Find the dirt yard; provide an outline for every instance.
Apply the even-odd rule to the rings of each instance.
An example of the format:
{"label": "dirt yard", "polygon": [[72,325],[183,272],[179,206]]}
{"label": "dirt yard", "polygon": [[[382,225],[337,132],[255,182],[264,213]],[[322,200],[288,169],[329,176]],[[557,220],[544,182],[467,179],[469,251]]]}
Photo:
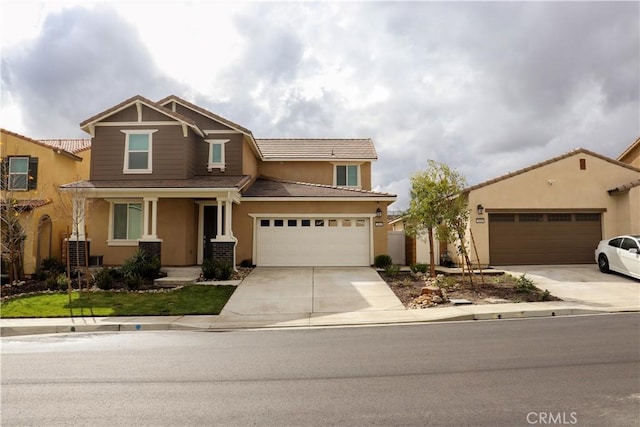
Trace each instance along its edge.
{"label": "dirt yard", "polygon": [[533,281],[526,276],[517,278],[506,274],[484,274],[481,278],[479,274],[474,275],[472,285],[468,275],[464,278],[460,275],[439,275],[434,279],[430,279],[425,274],[400,271],[397,275],[388,275],[383,272],[379,273],[407,308],[424,308],[453,306],[461,301],[454,301],[460,299],[467,300],[472,304],[490,304],[514,302],[526,302],[555,301],[560,300],[544,290],[538,289]]}

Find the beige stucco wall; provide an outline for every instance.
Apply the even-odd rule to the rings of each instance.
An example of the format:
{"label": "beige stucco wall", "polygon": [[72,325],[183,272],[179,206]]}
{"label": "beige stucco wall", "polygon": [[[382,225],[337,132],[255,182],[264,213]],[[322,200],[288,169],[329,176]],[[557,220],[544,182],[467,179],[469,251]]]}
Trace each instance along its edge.
{"label": "beige stucco wall", "polygon": [[258,160],[255,155],[249,144],[250,144],[247,140],[246,136],[243,141],[242,150],[242,175],[248,175],[255,178],[258,174]]}
{"label": "beige stucco wall", "polygon": [[[488,213],[509,209],[514,211],[533,210],[541,211],[559,209],[602,212],[602,233],[603,237],[630,232],[639,227],[638,192],[630,196],[629,209],[625,208],[625,202],[618,196],[610,196],[607,190],[640,178],[640,172],[633,170],[585,153],[578,153],[555,162],[474,190],[469,194],[468,203],[471,212],[470,224],[481,264],[489,264],[489,230]],[[476,209],[477,204],[482,204],[486,212],[482,215],[478,215]],[[580,170],[580,159],[586,159],[586,170]],[[485,223],[477,223],[476,218],[484,218]],[[456,254],[455,248],[450,247],[451,254]]]}
{"label": "beige stucco wall", "polygon": [[[234,205],[233,212],[233,232],[238,241],[236,256],[237,262],[247,259],[252,259],[253,243],[253,219],[250,214],[297,214],[304,215],[351,214],[356,215],[361,214],[374,216],[377,208],[381,209],[383,213],[382,218],[374,218],[371,225],[373,230],[374,256],[387,253],[387,231],[386,202],[367,201],[363,202],[333,202],[321,201],[299,202],[255,202],[243,200],[240,205]],[[374,222],[381,222],[384,226],[376,227]]]}
{"label": "beige stucco wall", "polygon": [[[174,266],[195,265],[197,256],[197,237],[198,211],[197,206],[192,199],[162,199],[158,200],[157,228],[158,238],[162,240],[162,257],[161,262],[163,266]],[[103,255],[103,265],[119,265],[138,250],[137,244],[130,246],[108,246],[109,214],[110,205],[107,201],[100,199],[94,199],[89,204],[87,224],[88,224],[88,236],[91,241],[91,255]],[[141,202],[140,198],[130,200]]]}
{"label": "beige stucco wall", "polygon": [[78,154],[82,161],[76,160],[65,155],[59,154],[47,146],[43,146],[23,138],[0,131],[0,156],[3,160],[6,156],[29,156],[38,158],[37,189],[29,191],[2,191],[2,197],[11,197],[21,200],[50,200],[49,204],[36,208],[21,215],[21,222],[27,236],[24,246],[24,274],[33,274],[37,268],[38,244],[37,240],[38,224],[41,218],[47,215],[51,218],[52,227],[51,246],[51,257],[61,259],[62,235],[71,228],[70,202],[69,197],[60,193],[58,189],[59,185],[88,178],[90,162],[91,150],[86,150]]}
{"label": "beige stucco wall", "polygon": [[[320,162],[308,161],[289,161],[285,162],[277,161],[260,161],[258,168],[259,174],[266,177],[284,180],[306,182],[330,185],[334,185],[334,164],[324,161]],[[360,164],[361,184],[361,188],[365,190],[371,190],[371,162],[365,162]],[[336,164],[353,164],[349,162],[336,162]]]}
{"label": "beige stucco wall", "polygon": [[640,168],[640,143],[636,142],[629,151],[619,158],[620,161],[630,164],[635,167]]}

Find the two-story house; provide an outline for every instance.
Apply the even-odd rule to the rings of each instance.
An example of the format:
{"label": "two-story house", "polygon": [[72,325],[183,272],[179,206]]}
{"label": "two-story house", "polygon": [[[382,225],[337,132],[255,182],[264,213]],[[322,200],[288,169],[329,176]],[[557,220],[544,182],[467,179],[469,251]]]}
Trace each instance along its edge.
{"label": "two-story house", "polygon": [[[0,155],[2,167],[2,199],[3,215],[7,214],[6,203],[13,203],[11,210],[19,216],[20,232],[23,236],[20,258],[24,275],[34,273],[46,258],[63,259],[62,242],[72,226],[68,199],[59,193],[59,185],[70,181],[88,178],[91,153],[89,139],[37,140],[0,128]],[[3,239],[7,236],[7,220],[3,217]],[[3,241],[3,250],[7,250]]]}
{"label": "two-story house", "polygon": [[102,255],[105,265],[118,265],[140,248],[159,255],[163,265],[182,266],[200,264],[206,258],[224,259],[235,264],[246,259],[259,266],[367,266],[372,264],[375,256],[387,252],[386,215],[387,206],[395,201],[395,195],[371,191],[371,164],[378,159],[371,139],[256,139],[250,130],[178,97],[170,96],[155,103],[141,96],[135,96],[82,122],[80,127],[91,135],[93,152],[89,180],[63,185],[66,190],[80,189],[90,202],[85,221],[91,241],[91,254]]}

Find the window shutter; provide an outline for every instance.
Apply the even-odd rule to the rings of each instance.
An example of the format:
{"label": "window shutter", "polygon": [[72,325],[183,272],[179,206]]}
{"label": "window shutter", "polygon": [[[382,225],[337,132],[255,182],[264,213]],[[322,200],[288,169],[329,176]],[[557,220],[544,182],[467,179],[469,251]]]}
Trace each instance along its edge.
{"label": "window shutter", "polygon": [[10,158],[6,157],[2,159],[1,168],[1,177],[0,182],[2,191],[3,190],[7,190],[8,188],[9,171],[8,173],[9,166],[9,159]]}
{"label": "window shutter", "polygon": [[37,183],[38,161],[38,157],[29,157],[28,180],[28,189],[33,190],[37,188]]}

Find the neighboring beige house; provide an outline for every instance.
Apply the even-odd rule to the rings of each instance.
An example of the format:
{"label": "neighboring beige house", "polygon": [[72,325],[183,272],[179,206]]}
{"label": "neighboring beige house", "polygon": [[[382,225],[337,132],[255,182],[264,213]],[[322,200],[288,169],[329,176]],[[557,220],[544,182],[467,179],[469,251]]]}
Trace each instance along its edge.
{"label": "neighboring beige house", "polygon": [[640,168],[640,136],[626,149],[623,152],[617,159],[618,161],[629,164],[638,168]]}
{"label": "neighboring beige house", "polygon": [[470,224],[470,234],[474,238],[478,253],[476,261],[483,265],[554,264],[594,263],[594,250],[599,240],[621,234],[640,234],[640,168],[633,166],[638,160],[638,141],[624,153],[636,153],[634,157],[625,154],[626,162],[612,159],[585,149],[578,149],[546,161],[470,187],[464,191],[471,211]]}
{"label": "neighboring beige house", "polygon": [[[640,234],[640,137],[615,160],[584,149],[579,149],[531,166],[467,188],[464,193],[471,213],[468,240],[473,236],[478,254],[472,249],[471,257],[474,264],[491,265],[546,264],[595,263],[594,250],[599,240],[621,234]],[[407,265],[416,262],[429,263],[429,249],[426,238],[413,239],[407,238],[405,249]],[[439,261],[439,255],[447,249],[456,262],[460,261],[454,244],[445,245],[438,243],[435,248],[435,259]],[[390,235],[404,229],[403,218],[396,218],[389,223]]]}
{"label": "neighboring beige house", "polygon": [[91,152],[89,139],[37,140],[0,128],[0,158],[2,165],[2,204],[8,199],[14,199],[18,201],[17,209],[20,213],[20,222],[26,236],[24,243],[22,256],[24,274],[32,274],[37,270],[43,259],[50,258],[62,259],[62,243],[65,235],[71,227],[70,218],[64,211],[64,206],[69,206],[69,202],[63,200],[58,188],[63,183],[88,177]]}
{"label": "neighboring beige house", "polygon": [[90,252],[108,265],[118,265],[140,248],[160,256],[163,265],[181,266],[201,264],[205,258],[223,259],[236,264],[245,259],[261,266],[367,266],[372,264],[375,256],[387,252],[386,207],[395,201],[395,195],[371,191],[371,165],[378,158],[371,139],[258,139],[247,129],[176,96],[170,96],[155,103],[137,95],[82,122],[80,127],[91,135],[93,154],[89,179],[64,185],[65,190],[80,189],[86,196],[89,206],[86,224],[91,241]]}

